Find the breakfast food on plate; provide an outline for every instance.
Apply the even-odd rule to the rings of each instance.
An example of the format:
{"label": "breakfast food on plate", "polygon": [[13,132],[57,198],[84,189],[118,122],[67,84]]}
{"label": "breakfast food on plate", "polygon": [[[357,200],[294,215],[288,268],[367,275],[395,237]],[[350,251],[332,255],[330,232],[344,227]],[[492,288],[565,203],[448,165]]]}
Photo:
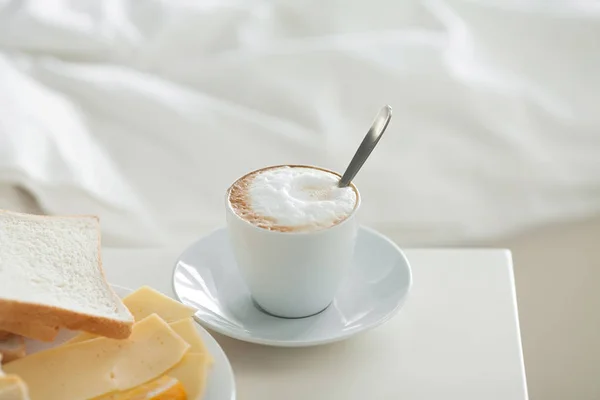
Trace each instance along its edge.
{"label": "breakfast food on plate", "polygon": [[[194,310],[148,287],[144,287],[122,299],[126,305],[132,304],[132,313],[136,319],[131,336],[123,341],[81,333],[62,345],[7,363],[4,367],[6,372],[18,376],[27,384],[32,400],[83,400],[87,399],[102,400],[164,399],[175,400],[200,400],[205,390],[208,373],[213,362],[195,326],[193,319]],[[160,313],[152,313],[154,308]],[[175,319],[169,322],[164,318]]]}
{"label": "breakfast food on plate", "polygon": [[2,358],[2,362],[6,363],[17,359],[25,356],[25,346],[24,337],[17,335],[11,334],[0,340],[0,355]]}
{"label": "breakfast food on plate", "polygon": [[[90,216],[74,217],[51,217],[23,214],[0,210],[0,322],[0,330],[11,331],[12,324],[32,322],[51,329],[58,327],[89,332],[112,338],[127,338],[131,333],[134,320],[131,314],[105,280],[101,264],[100,249],[100,233],[98,219]],[[27,335],[36,338],[35,332],[32,328]],[[49,338],[39,335],[38,339],[45,340]]]}
{"label": "breakfast food on plate", "polygon": [[[34,354],[6,364],[3,369],[8,373],[19,375],[27,384],[32,398],[48,400],[83,399],[91,399],[110,392],[127,390],[149,381],[161,375],[178,363],[188,351],[190,346],[169,327],[167,323],[154,314],[135,324],[131,336],[126,340],[117,340],[106,338],[99,338],[54,348]],[[59,371],[53,374],[48,371]]]}
{"label": "breakfast food on plate", "polygon": [[[101,264],[99,224],[96,217],[51,217],[27,215],[0,210],[0,357],[4,362],[0,371],[0,400],[201,400],[206,386],[207,376],[213,361],[204,344],[193,320],[194,310],[148,287],[142,287],[121,300],[106,282]],[[53,342],[61,328],[79,331],[72,339],[39,352],[25,355],[25,338]]]}

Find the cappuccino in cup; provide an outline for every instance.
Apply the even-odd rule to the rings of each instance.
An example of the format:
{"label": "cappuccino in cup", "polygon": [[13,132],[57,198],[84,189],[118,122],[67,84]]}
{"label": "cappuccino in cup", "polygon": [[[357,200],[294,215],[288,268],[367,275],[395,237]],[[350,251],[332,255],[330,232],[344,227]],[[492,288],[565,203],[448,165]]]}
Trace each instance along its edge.
{"label": "cappuccino in cup", "polygon": [[343,279],[347,274],[352,260],[358,227],[354,216],[360,205],[360,195],[354,184],[344,188],[337,187],[340,175],[325,169],[309,166],[287,165],[268,167],[252,172],[236,180],[228,190],[226,198],[226,211],[228,230],[236,263],[255,303],[267,313],[277,316],[291,318],[305,317],[321,312],[331,304]]}
{"label": "cappuccino in cup", "polygon": [[278,166],[263,169],[250,173],[234,183],[229,192],[229,201],[233,210],[239,217],[260,228],[281,232],[310,232],[331,227],[345,220],[356,208],[358,196],[353,186],[341,188],[337,186],[340,176],[320,168],[296,166]]}

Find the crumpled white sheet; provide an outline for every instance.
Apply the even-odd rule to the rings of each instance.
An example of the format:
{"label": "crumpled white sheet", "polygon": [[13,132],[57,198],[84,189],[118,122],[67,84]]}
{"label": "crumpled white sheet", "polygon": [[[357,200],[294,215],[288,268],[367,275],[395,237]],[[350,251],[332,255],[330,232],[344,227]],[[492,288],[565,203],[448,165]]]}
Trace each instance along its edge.
{"label": "crumpled white sheet", "polygon": [[600,212],[600,8],[592,2],[399,1],[231,0],[226,1],[92,0],[0,1],[0,181],[30,188],[46,211],[54,213],[94,213],[100,215],[106,246],[152,245],[192,239],[223,222],[223,192],[232,181],[246,171],[271,164],[303,163],[343,170],[379,108],[387,103],[395,113],[387,132],[356,180],[363,196],[362,222],[391,235],[402,244],[428,244],[487,238],[544,223]]}

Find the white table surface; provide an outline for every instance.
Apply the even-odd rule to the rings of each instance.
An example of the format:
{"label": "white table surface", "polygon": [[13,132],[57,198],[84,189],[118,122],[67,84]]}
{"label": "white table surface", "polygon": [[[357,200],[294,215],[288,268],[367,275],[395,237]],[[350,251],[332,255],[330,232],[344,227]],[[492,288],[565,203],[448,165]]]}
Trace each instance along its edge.
{"label": "white table surface", "polygon": [[[318,347],[298,349],[273,348],[246,343],[214,334],[231,361],[235,372],[239,400],[293,399],[370,399],[435,400],[439,399],[476,400],[525,400],[527,395],[511,257],[510,252],[502,250],[406,250],[413,272],[414,283],[406,303],[397,316],[382,326],[342,342]],[[168,295],[174,296],[171,281],[172,268],[181,249],[161,250],[121,250],[105,249],[102,255],[108,282],[132,288],[147,284]]]}

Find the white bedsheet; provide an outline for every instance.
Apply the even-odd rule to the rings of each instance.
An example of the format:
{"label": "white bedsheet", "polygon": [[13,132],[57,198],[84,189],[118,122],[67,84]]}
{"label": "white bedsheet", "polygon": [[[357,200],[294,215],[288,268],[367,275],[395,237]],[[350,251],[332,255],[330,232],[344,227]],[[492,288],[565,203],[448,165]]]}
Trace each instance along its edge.
{"label": "white bedsheet", "polygon": [[389,234],[404,244],[425,244],[492,237],[539,224],[600,211],[600,9],[591,2],[371,1],[250,1],[66,0],[0,1],[0,182],[29,189],[48,213],[92,213],[100,215],[106,246],[149,245],[190,239],[223,223],[223,194],[230,182],[246,171],[269,164],[290,163],[316,164],[343,170],[379,108],[386,103],[394,107],[393,123],[356,180],[363,197],[362,221]]}

